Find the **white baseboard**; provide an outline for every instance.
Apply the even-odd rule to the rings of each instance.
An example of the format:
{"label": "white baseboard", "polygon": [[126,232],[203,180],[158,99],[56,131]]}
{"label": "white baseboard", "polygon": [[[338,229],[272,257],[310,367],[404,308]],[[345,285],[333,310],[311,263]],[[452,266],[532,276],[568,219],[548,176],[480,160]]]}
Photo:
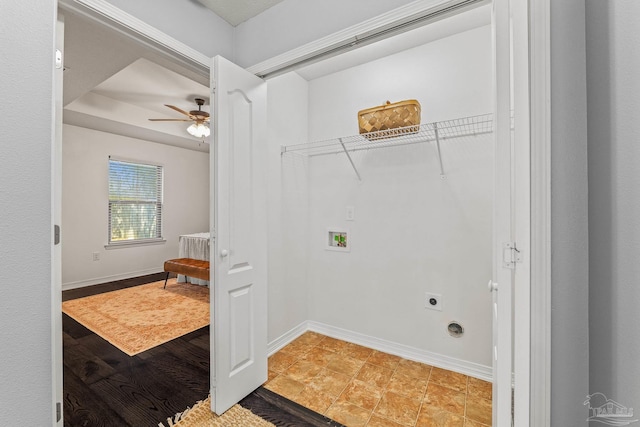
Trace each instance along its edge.
{"label": "white baseboard", "polygon": [[63,283],[62,288],[63,291],[67,290],[80,288],[120,280],[128,279],[141,276],[158,273],[162,272],[164,270],[156,268],[151,269],[143,270],[114,275],[95,278],[80,281]]}
{"label": "white baseboard", "polygon": [[273,354],[307,331],[313,331],[327,336],[361,345],[376,350],[419,362],[456,372],[476,378],[491,382],[493,378],[492,367],[479,364],[428,351],[366,335],[313,321],[305,321],[270,343],[268,347],[268,355]]}
{"label": "white baseboard", "polygon": [[288,331],[268,344],[268,355],[270,356],[274,354],[288,344],[300,336],[305,332],[309,330],[308,321],[306,321]]}

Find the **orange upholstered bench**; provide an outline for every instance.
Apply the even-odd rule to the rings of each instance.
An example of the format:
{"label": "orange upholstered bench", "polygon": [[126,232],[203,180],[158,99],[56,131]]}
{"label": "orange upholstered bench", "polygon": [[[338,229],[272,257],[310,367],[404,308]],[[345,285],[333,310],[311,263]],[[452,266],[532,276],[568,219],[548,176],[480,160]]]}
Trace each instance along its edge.
{"label": "orange upholstered bench", "polygon": [[210,281],[210,265],[209,261],[198,260],[189,258],[179,258],[165,261],[164,266],[164,271],[167,273],[164,285],[165,289],[170,273],[181,274],[189,277]]}

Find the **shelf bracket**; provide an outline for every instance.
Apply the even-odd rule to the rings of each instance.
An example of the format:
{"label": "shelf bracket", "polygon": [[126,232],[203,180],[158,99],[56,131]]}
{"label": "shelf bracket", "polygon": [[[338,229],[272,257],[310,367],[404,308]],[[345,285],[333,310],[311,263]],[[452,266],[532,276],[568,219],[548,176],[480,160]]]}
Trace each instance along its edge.
{"label": "shelf bracket", "polygon": [[351,165],[358,178],[359,181],[361,181],[361,177],[349,153],[345,146],[344,141],[343,143],[343,138],[339,138],[339,141]]}
{"label": "shelf bracket", "polygon": [[437,122],[433,122],[435,136],[436,146],[438,157],[440,170],[440,174],[441,180],[445,178],[442,161],[441,154],[439,135],[438,126]]}

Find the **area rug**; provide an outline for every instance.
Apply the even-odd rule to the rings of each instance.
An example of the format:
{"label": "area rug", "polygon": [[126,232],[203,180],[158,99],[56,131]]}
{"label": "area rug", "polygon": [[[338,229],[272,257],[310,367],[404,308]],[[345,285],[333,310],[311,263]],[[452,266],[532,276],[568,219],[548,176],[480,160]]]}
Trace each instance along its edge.
{"label": "area rug", "polygon": [[130,356],[132,356],[208,325],[210,321],[209,287],[184,283],[176,283],[176,279],[170,279],[165,290],[163,281],[156,282],[62,302],[62,311]]}
{"label": "area rug", "polygon": [[172,418],[167,419],[167,425],[160,423],[158,427],[229,427],[233,426],[252,427],[275,427],[275,425],[254,414],[249,410],[244,408],[237,404],[231,408],[221,416],[214,414],[210,409],[211,402],[209,396],[206,400],[198,402],[191,408],[190,408]]}
{"label": "area rug", "polygon": [[211,402],[210,397],[198,403],[172,418],[168,418],[166,425],[161,423],[158,427],[275,427],[346,427],[341,424],[298,404],[263,387],[259,387],[221,416],[215,415],[210,409]]}

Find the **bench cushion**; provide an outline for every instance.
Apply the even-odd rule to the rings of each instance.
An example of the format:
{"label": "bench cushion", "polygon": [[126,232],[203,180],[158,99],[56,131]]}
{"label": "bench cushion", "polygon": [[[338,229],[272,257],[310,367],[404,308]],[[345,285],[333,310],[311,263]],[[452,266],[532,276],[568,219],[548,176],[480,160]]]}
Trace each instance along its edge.
{"label": "bench cushion", "polygon": [[183,275],[194,278],[205,280],[210,280],[209,267],[209,261],[198,260],[189,258],[179,258],[165,261],[164,266],[164,271]]}

